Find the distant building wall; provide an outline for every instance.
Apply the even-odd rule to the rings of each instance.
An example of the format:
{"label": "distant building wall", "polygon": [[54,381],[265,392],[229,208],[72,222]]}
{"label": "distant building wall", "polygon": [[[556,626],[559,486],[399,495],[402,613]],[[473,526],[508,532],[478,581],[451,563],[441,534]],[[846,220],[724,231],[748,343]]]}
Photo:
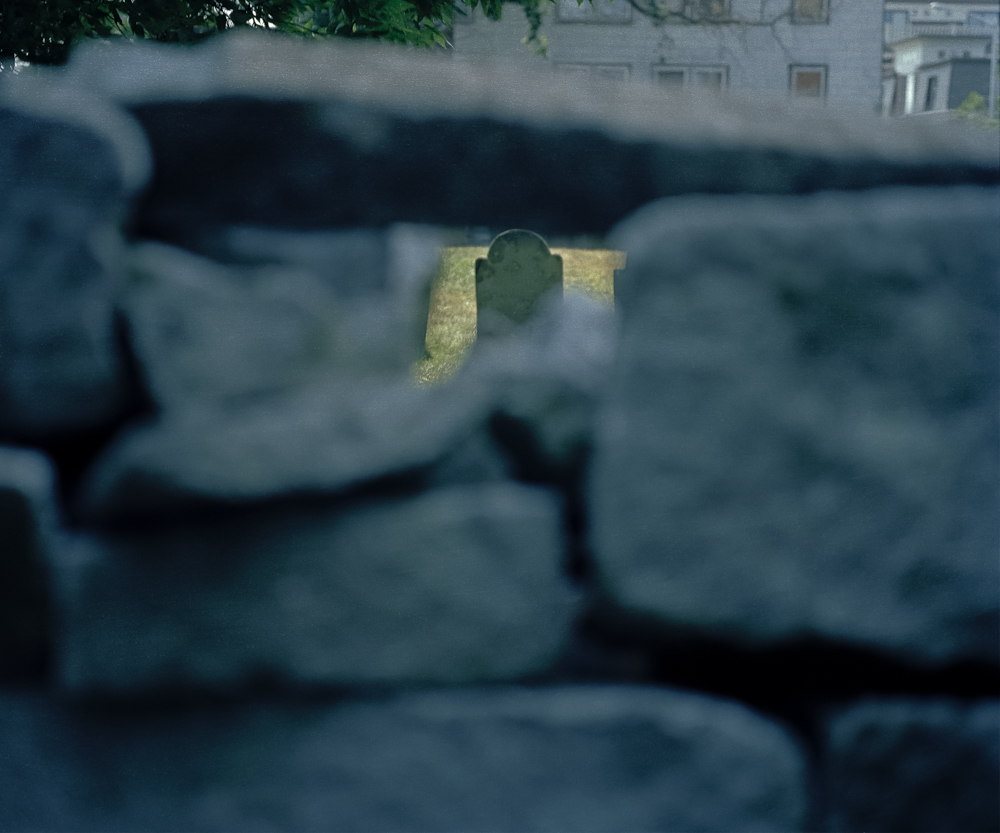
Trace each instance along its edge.
{"label": "distant building wall", "polygon": [[[621,78],[645,84],[721,87],[736,91],[776,95],[797,94],[870,109],[879,106],[882,8],[864,0],[764,0],[734,0],[718,22],[686,23],[660,23],[634,10],[626,0],[598,0],[597,6],[578,6],[576,0],[561,0],[546,16],[541,31],[548,43],[548,59],[555,71]],[[486,55],[528,62],[542,60],[521,43],[528,25],[519,8],[508,6],[501,22],[489,22],[477,11],[455,25],[453,39],[456,59]],[[796,7],[814,14],[808,22],[795,18]]]}
{"label": "distant building wall", "polygon": [[951,83],[948,95],[947,105],[949,109],[954,109],[960,104],[974,91],[984,96],[989,87],[989,60],[984,58],[972,60],[955,60],[951,62]]}

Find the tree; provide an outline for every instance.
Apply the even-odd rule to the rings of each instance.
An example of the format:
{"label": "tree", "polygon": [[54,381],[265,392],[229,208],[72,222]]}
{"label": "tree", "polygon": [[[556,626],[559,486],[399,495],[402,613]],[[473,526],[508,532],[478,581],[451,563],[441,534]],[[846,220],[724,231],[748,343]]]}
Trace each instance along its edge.
{"label": "tree", "polygon": [[[375,39],[418,46],[446,45],[445,33],[456,16],[479,7],[489,19],[500,20],[503,0],[461,0],[461,7],[453,0],[0,0],[0,62],[18,59],[37,64],[64,64],[73,45],[84,38],[121,36],[177,43],[196,42],[222,30],[238,26],[257,26],[313,37],[334,36]],[[525,12],[529,25],[526,43],[544,48],[538,36],[544,6],[555,0],[515,0]]]}

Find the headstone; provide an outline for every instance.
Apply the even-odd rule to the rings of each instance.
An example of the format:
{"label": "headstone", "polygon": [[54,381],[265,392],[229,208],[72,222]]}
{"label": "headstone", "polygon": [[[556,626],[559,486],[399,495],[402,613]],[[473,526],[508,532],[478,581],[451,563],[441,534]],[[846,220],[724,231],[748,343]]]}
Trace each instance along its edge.
{"label": "headstone", "polygon": [[543,296],[562,284],[563,269],[562,258],[550,252],[546,243],[540,236],[530,231],[515,229],[501,233],[491,243],[487,257],[477,259],[475,267],[478,328],[478,336],[509,332],[516,325],[523,324],[534,314]]}

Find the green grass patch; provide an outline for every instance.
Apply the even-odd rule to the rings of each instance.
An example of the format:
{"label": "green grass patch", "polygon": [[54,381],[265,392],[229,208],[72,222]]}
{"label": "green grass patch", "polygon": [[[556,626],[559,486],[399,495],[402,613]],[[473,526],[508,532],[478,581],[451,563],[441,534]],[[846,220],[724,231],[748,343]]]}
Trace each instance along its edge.
{"label": "green grass patch", "polygon": [[[421,383],[434,383],[446,380],[460,367],[476,339],[476,319],[475,260],[487,256],[487,247],[458,246],[442,248],[440,265],[432,285],[425,344],[427,356],[415,365],[414,376]],[[553,247],[550,251],[563,257],[563,292],[581,292],[609,304],[614,304],[614,270],[625,266],[625,253],[606,249],[592,250]]]}

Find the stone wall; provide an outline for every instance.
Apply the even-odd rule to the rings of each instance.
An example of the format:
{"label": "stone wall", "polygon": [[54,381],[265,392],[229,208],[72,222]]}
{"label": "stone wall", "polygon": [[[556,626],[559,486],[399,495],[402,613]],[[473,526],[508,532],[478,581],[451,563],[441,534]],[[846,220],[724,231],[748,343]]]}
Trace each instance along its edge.
{"label": "stone wall", "polygon": [[[998,561],[998,156],[990,141],[939,126],[843,120],[833,113],[654,95],[400,51],[233,35],[193,49],[87,46],[65,70],[23,72],[0,93],[0,830],[1000,830],[1000,565]],[[479,342],[458,374],[442,386],[414,385],[437,249],[471,227],[527,227],[555,239],[587,234],[628,253],[612,309],[577,295],[553,301],[518,331]]]}

